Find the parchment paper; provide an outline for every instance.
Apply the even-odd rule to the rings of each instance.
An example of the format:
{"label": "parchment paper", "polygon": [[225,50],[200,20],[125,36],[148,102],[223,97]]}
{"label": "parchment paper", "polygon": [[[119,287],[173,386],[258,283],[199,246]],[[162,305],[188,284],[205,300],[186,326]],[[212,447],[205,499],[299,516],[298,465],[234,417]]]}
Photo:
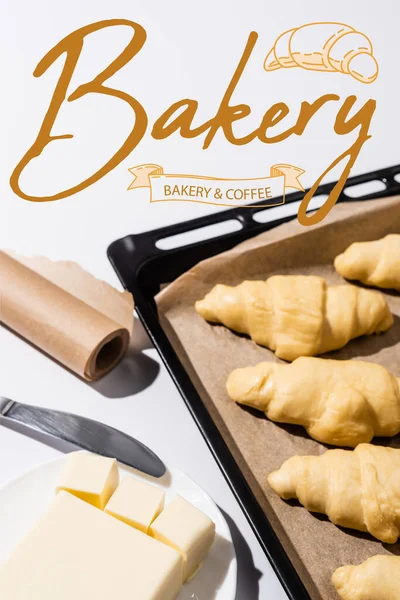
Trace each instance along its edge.
{"label": "parchment paper", "polygon": [[[296,502],[284,502],[267,486],[267,475],[293,455],[320,454],[327,448],[310,439],[302,427],[279,425],[268,421],[262,413],[241,407],[229,399],[225,390],[226,379],[233,369],[267,360],[278,361],[272,352],[257,345],[248,338],[237,335],[222,326],[207,324],[194,310],[195,301],[201,298],[217,283],[236,285],[244,279],[264,279],[273,274],[313,274],[323,276],[332,284],[344,282],[332,267],[333,259],[353,242],[377,239],[389,233],[400,233],[400,196],[394,198],[338,205],[323,223],[309,228],[302,227],[296,220],[244,242],[232,250],[202,262],[164,289],[156,299],[163,327],[194,382],[197,389],[285,548],[289,556],[313,599],[337,600],[337,594],[331,583],[331,576],[335,569],[346,564],[356,564],[377,553],[400,554],[400,544],[384,545],[368,535],[336,527],[324,517],[310,514]],[[400,296],[390,292],[386,296],[395,318],[395,324],[386,334],[356,339],[342,350],[325,355],[337,359],[358,359],[380,363],[389,368],[396,376],[400,377]],[[376,443],[400,447],[400,436],[389,440],[377,439]]]}
{"label": "parchment paper", "polygon": [[133,297],[127,292],[121,293],[102,281],[98,280],[73,262],[53,262],[43,257],[22,257],[8,251],[0,251],[0,322],[8,327],[85,379],[90,381],[98,379],[111,370],[123,356],[128,346],[133,324]]}

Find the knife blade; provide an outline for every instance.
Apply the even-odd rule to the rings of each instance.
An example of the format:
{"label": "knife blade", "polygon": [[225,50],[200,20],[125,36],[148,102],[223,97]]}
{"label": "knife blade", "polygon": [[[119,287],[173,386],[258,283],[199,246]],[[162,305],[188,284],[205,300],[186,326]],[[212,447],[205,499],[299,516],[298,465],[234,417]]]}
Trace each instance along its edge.
{"label": "knife blade", "polygon": [[166,471],[166,467],[158,456],[146,446],[137,440],[126,434],[105,424],[84,417],[69,413],[18,403],[0,396],[0,417],[22,424],[27,431],[32,430],[41,432],[53,438],[57,438],[94,453],[109,457],[115,458],[122,463],[157,478],[162,477]]}

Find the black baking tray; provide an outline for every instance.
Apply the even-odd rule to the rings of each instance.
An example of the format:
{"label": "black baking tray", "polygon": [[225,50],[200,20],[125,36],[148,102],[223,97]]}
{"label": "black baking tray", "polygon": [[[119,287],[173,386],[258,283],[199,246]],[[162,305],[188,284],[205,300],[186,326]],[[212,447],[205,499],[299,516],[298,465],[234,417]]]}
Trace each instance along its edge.
{"label": "black baking tray", "polygon": [[[171,282],[200,261],[232,248],[239,243],[297,217],[292,215],[264,223],[256,222],[253,217],[259,212],[269,210],[261,202],[251,208],[242,206],[139,234],[129,235],[112,243],[108,249],[108,256],[123,286],[134,295],[137,313],[154,345],[157,349],[170,374],[233,492],[286,592],[291,600],[310,600],[310,596],[289,559],[267,518],[257,501],[184,367],[180,361],[159,322],[155,300],[155,296],[165,284]],[[349,178],[338,202],[346,202],[375,199],[400,194],[400,164]],[[241,226],[240,230],[163,251],[157,244],[160,240],[232,220],[238,221]],[[375,181],[384,184],[379,191],[353,197],[347,193],[350,187]],[[300,202],[305,194],[301,192],[296,192],[285,196],[285,204]],[[337,182],[320,185],[315,195],[328,195]]]}

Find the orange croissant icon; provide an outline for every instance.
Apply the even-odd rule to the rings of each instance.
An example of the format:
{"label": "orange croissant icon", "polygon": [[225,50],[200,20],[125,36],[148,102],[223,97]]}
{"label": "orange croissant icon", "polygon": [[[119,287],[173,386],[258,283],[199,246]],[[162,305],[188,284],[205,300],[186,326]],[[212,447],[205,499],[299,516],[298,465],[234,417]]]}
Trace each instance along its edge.
{"label": "orange croissant icon", "polygon": [[373,48],[370,40],[366,35],[345,24],[330,22],[318,22],[304,25],[300,27],[288,30],[279,36],[264,62],[264,67],[267,72],[283,68],[299,67],[310,70],[333,72],[339,72],[350,75],[357,80],[363,83],[371,83],[376,80],[379,70],[378,64],[373,54]]}

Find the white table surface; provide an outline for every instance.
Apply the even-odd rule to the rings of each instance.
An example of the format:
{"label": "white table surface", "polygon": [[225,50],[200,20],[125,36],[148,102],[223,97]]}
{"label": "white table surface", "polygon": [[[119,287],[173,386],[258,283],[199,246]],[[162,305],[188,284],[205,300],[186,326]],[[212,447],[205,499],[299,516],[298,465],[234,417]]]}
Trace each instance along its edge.
{"label": "white table surface", "polygon": [[[324,93],[357,94],[360,104],[371,97],[378,101],[371,131],[372,137],[364,147],[353,171],[359,173],[399,162],[398,144],[400,123],[398,113],[397,58],[399,54],[398,20],[400,15],[398,0],[377,2],[338,0],[334,3],[286,1],[285,8],[265,0],[235,1],[203,0],[195,5],[181,0],[147,2],[143,0],[70,0],[64,4],[50,0],[5,0],[0,8],[0,45],[5,62],[2,67],[5,85],[0,98],[0,246],[28,254],[44,254],[51,258],[75,260],[98,277],[120,287],[105,254],[108,244],[122,235],[144,231],[209,213],[212,207],[199,204],[150,204],[147,191],[126,192],[130,179],[127,168],[147,161],[166,165],[166,171],[231,176],[261,176],[275,162],[291,162],[307,170],[302,182],[309,186],[331,161],[350,145],[350,139],[332,132],[333,112],[321,113],[303,136],[274,146],[253,145],[234,148],[218,135],[208,151],[201,150],[201,140],[184,140],[176,135],[161,143],[148,135],[132,155],[104,179],[83,192],[56,203],[26,203],[11,192],[8,181],[13,168],[35,138],[61,67],[56,67],[38,81],[31,75],[40,58],[61,38],[81,26],[104,18],[123,17],[143,23],[149,35],[142,60],[128,66],[116,76],[118,85],[141,98],[153,120],[174,101],[189,96],[199,99],[203,119],[214,114],[251,30],[257,30],[261,37],[249,71],[237,97],[250,103],[258,115],[277,100],[286,100],[295,115],[301,100],[315,98]],[[6,329],[0,328],[0,394],[20,401],[78,413],[109,424],[139,438],[161,456],[165,462],[184,470],[209,492],[227,516],[235,540],[239,567],[237,600],[284,600],[285,594],[183,402],[154,349],[136,321],[132,347],[122,364],[100,382],[89,386]],[[341,75],[306,73],[280,73],[265,81],[265,87],[254,89],[265,53],[279,33],[295,25],[317,20],[346,21],[369,33],[380,61],[381,73],[377,83],[367,87]],[[79,180],[88,162],[90,171],[116,144],[130,123],[130,115],[93,96],[79,106],[69,105],[56,130],[83,133],[77,140],[57,142],[55,155],[44,157],[26,174],[24,184],[33,192],[53,192]],[[4,428],[0,428],[0,485],[40,463],[56,457],[59,451]],[[101,46],[89,48],[78,76],[80,83],[99,69],[99,62],[120,47],[118,33],[109,32]],[[285,212],[287,208],[271,209],[271,215]]]}

